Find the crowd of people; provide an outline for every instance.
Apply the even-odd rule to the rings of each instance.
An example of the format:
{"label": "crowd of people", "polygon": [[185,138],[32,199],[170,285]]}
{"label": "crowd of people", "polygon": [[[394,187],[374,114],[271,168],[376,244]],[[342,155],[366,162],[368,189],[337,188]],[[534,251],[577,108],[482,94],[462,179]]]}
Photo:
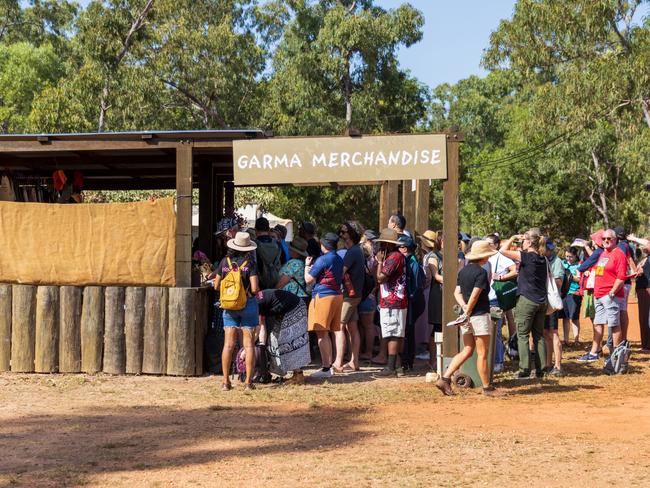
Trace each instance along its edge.
{"label": "crowd of people", "polygon": [[[340,373],[358,371],[365,361],[384,367],[376,373],[377,377],[392,377],[413,372],[416,358],[427,361],[429,370],[440,370],[437,334],[442,333],[443,233],[429,230],[421,234],[408,232],[403,215],[391,215],[386,228],[378,233],[352,221],[342,223],[335,232],[327,232],[317,238],[314,224],[301,221],[297,235],[287,242],[287,229],[280,225],[271,228],[266,217],[257,218],[254,227],[243,229],[237,219],[222,218],[216,231],[225,252],[207,281],[218,290],[225,337],[221,357],[224,391],[232,388],[230,373],[234,363],[240,364],[245,389],[253,389],[260,360],[277,377],[296,383],[304,382],[303,369],[318,355],[321,366],[310,377],[324,379]],[[626,373],[629,354],[627,302],[632,283],[636,281],[642,348],[650,353],[649,311],[650,307],[650,241],[626,234],[622,228],[598,230],[587,240],[577,238],[560,253],[554,241],[537,227],[503,240],[496,232],[478,239],[459,233],[458,268],[454,297],[460,309],[461,348],[445,370],[440,372],[436,385],[445,395],[452,395],[452,375],[474,354],[485,396],[501,395],[491,382],[488,359],[490,340],[496,335],[493,372],[502,372],[506,355],[518,362],[517,380],[565,375],[562,357],[563,348],[580,346],[581,313],[593,323],[593,340],[590,350],[577,359],[581,362],[596,362],[608,353],[603,370],[610,374]],[[197,250],[193,258],[204,261],[205,256]]]}

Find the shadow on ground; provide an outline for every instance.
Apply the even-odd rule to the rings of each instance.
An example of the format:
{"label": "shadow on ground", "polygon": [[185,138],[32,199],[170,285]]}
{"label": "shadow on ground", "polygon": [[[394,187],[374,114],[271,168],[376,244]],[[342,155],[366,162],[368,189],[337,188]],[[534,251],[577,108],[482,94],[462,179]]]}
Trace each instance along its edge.
{"label": "shadow on ground", "polygon": [[[360,412],[356,409],[336,408],[320,406],[311,410],[279,411],[252,405],[232,407],[215,404],[207,408],[183,410],[163,407],[141,406],[126,408],[98,408],[68,415],[35,415],[4,422],[0,427],[0,484],[32,486],[65,486],[82,484],[89,476],[104,473],[172,468],[226,460],[230,458],[250,458],[281,453],[300,455],[305,451],[326,449],[343,444],[354,444],[366,438],[364,432],[355,430],[355,420]],[[318,428],[325,420],[329,428],[322,431]]]}

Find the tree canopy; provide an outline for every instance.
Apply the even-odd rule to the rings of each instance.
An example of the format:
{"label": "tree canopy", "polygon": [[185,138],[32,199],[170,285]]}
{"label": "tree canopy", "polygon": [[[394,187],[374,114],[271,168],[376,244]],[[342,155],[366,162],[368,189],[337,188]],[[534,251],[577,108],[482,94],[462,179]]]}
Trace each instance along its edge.
{"label": "tree canopy", "polygon": [[[467,136],[461,148],[461,228],[474,235],[517,232],[528,226],[542,226],[561,239],[587,233],[596,226],[621,224],[640,233],[649,226],[650,199],[642,186],[648,175],[650,152],[650,20],[641,15],[650,0],[518,0],[511,18],[502,21],[493,32],[482,61],[489,74],[429,88],[399,65],[398,49],[421,41],[428,19],[407,3],[392,9],[382,9],[372,0],[93,0],[84,8],[69,0],[0,0],[0,129],[3,133],[197,129],[254,127],[273,130],[276,135],[331,135],[357,128],[366,134],[459,130]],[[297,219],[311,219],[325,229],[351,218],[373,226],[377,223],[378,187],[284,187],[237,190],[238,203],[258,202],[275,213]],[[430,225],[438,227],[441,215],[439,184],[432,185]],[[93,195],[94,200],[138,198],[131,195],[105,193]]]}

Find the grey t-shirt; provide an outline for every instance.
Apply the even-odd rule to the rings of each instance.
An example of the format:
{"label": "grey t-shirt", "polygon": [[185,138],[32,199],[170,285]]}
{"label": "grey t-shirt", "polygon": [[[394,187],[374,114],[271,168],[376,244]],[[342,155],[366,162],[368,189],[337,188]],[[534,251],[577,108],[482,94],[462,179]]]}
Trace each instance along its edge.
{"label": "grey t-shirt", "polygon": [[[360,297],[363,291],[365,264],[365,258],[361,246],[357,244],[348,249],[344,257],[344,267],[347,267],[349,275],[357,297]],[[344,297],[348,297],[347,292],[346,291]]]}

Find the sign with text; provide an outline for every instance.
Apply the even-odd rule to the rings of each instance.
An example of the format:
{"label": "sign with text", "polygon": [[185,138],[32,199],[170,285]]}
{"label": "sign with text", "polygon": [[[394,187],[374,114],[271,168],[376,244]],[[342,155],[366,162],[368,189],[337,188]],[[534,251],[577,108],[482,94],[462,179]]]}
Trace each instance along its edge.
{"label": "sign with text", "polygon": [[418,135],[367,136],[359,137],[327,137],[283,138],[256,140],[234,140],[233,145],[234,173],[235,185],[247,185],[340,183],[416,179],[447,179],[446,135],[442,134],[422,134]]}

